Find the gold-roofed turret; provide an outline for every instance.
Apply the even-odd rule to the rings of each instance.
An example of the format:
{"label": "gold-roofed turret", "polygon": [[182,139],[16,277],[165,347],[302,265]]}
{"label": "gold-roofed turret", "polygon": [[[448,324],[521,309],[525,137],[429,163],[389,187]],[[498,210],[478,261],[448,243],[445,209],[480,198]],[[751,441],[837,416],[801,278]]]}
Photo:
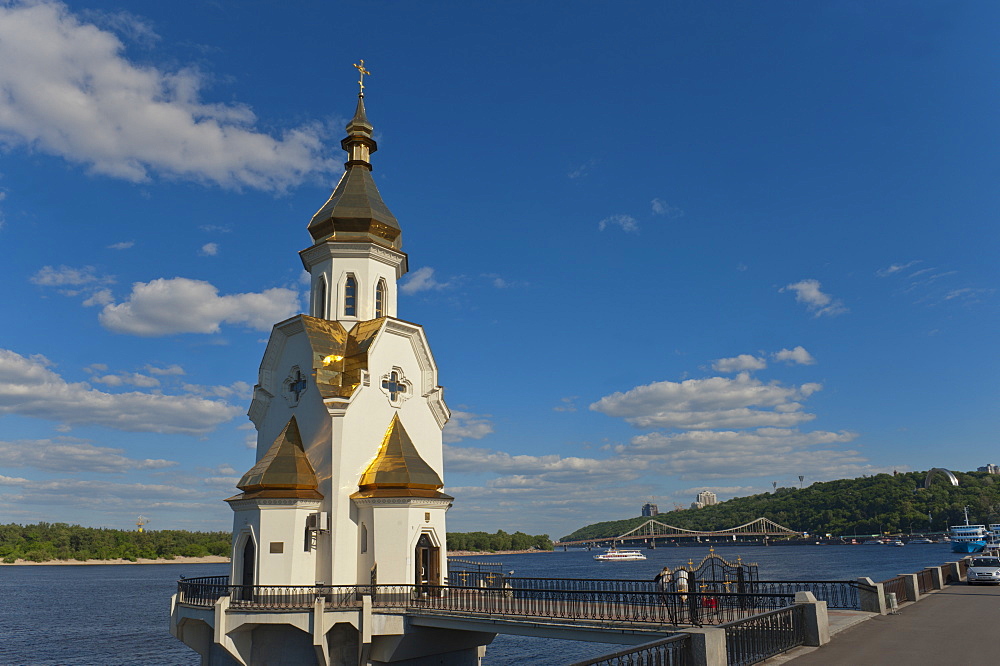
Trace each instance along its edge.
{"label": "gold-roofed turret", "polygon": [[373,497],[426,497],[446,499],[454,499],[440,491],[443,486],[442,479],[420,455],[402,424],[397,413],[395,414],[387,430],[378,453],[363,474],[359,483],[359,491],[352,495],[353,499]]}
{"label": "gold-roofed turret", "polygon": [[322,499],[322,495],[317,490],[319,483],[314,469],[305,453],[296,419],[292,416],[280,434],[262,458],[239,480],[237,487],[244,492],[226,501],[263,497],[276,498]]}
{"label": "gold-roofed turret", "polygon": [[401,248],[401,230],[397,221],[383,201],[371,175],[370,155],[377,151],[377,144],[373,138],[373,127],[368,120],[364,106],[363,75],[371,73],[363,67],[363,62],[356,66],[363,77],[358,81],[362,86],[354,116],[346,126],[347,136],[341,141],[341,146],[348,154],[348,159],[345,163],[345,172],[330,198],[313,217],[307,227],[316,244],[328,240],[343,242],[371,242],[397,249]]}

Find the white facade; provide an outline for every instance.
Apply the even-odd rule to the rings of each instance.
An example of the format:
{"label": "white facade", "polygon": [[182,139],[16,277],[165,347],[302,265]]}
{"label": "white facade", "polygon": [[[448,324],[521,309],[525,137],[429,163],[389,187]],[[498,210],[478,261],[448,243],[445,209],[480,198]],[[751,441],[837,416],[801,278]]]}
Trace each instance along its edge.
{"label": "white facade", "polygon": [[[433,356],[421,326],[397,319],[397,280],[407,272],[407,255],[401,251],[400,227],[382,200],[370,173],[369,155],[377,149],[361,98],[342,145],[350,156],[343,179],[307,226],[314,243],[299,255],[311,278],[309,312],[274,325],[260,368],[249,416],[257,430],[257,462],[237,484],[242,493],[227,500],[234,511],[232,565],[228,589],[215,582],[196,582],[194,595],[217,594],[213,607],[173,597],[170,632],[202,655],[203,665],[287,663],[302,664],[439,664],[476,666],[495,633],[416,626],[403,614],[373,614],[371,585],[414,586],[407,594],[432,595],[434,586],[447,583],[446,514],[453,498],[443,493],[442,430],[449,417]],[[304,599],[311,605],[275,609],[265,600]],[[358,601],[357,607],[333,602],[345,596]]]}

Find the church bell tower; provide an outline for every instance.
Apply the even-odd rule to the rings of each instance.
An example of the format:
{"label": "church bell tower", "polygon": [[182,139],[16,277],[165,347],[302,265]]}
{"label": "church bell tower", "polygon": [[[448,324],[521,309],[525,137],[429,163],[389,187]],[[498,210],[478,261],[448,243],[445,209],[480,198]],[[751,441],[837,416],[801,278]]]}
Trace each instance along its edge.
{"label": "church bell tower", "polygon": [[[321,584],[442,584],[445,570],[445,513],[453,498],[441,492],[443,481],[441,431],[449,416],[437,378],[437,368],[421,326],[397,319],[397,281],[407,270],[400,226],[384,202],[373,179],[370,157],[378,148],[366,113],[363,89],[341,145],[348,155],[343,175],[329,198],[307,225],[313,243],[299,254],[310,277],[310,311],[275,325],[265,353],[249,414],[258,431],[258,467],[270,455],[272,468],[281,461],[270,453],[282,442],[288,466],[298,465],[300,486],[309,486],[309,497],[282,498],[299,506],[319,502],[316,512],[288,511],[288,520],[303,523],[293,528],[293,543],[283,543],[252,527],[264,523],[245,512],[274,513],[278,509],[246,505],[266,489],[259,486],[229,500],[235,511],[233,576],[248,580],[253,569],[257,585]],[[291,564],[304,553],[314,553],[314,569]],[[257,562],[244,562],[244,551],[256,555]],[[286,444],[293,429],[295,444]],[[252,539],[254,548],[240,547]]]}

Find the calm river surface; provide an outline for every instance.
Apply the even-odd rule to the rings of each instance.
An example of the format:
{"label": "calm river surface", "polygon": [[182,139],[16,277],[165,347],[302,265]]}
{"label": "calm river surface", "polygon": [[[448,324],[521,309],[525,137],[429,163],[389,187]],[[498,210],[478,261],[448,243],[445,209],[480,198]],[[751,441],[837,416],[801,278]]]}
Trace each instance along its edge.
{"label": "calm river surface", "polygon": [[[227,574],[227,564],[164,565],[26,566],[0,566],[0,664],[51,666],[198,666],[198,656],[168,634],[169,597],[176,590],[176,578]],[[762,580],[845,580],[867,575],[877,581],[956,559],[947,545],[918,545],[901,548],[862,546],[728,547],[716,550],[724,558],[759,563]],[[582,550],[536,554],[470,557],[465,559],[502,562],[519,576],[543,577],[650,579],[665,565],[678,566],[693,558],[696,565],[708,552],[707,547],[676,547],[646,551],[647,561],[606,563],[594,562],[593,553]],[[489,648],[484,663],[490,666],[518,664],[565,664],[611,652],[620,646],[499,635]]]}

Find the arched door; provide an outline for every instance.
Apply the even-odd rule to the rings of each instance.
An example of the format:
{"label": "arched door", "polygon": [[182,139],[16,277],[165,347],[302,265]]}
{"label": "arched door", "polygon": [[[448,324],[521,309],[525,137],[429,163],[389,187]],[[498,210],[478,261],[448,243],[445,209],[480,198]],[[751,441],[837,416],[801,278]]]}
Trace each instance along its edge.
{"label": "arched door", "polygon": [[253,586],[255,582],[255,571],[256,551],[253,539],[248,536],[245,543],[242,551],[241,564],[241,576],[240,585],[242,586],[240,598],[246,600],[251,600],[253,597]]}
{"label": "arched door", "polygon": [[421,535],[415,547],[415,583],[418,587],[418,591],[425,593],[429,592],[428,586],[440,585],[439,554],[439,548],[434,545],[426,533]]}

